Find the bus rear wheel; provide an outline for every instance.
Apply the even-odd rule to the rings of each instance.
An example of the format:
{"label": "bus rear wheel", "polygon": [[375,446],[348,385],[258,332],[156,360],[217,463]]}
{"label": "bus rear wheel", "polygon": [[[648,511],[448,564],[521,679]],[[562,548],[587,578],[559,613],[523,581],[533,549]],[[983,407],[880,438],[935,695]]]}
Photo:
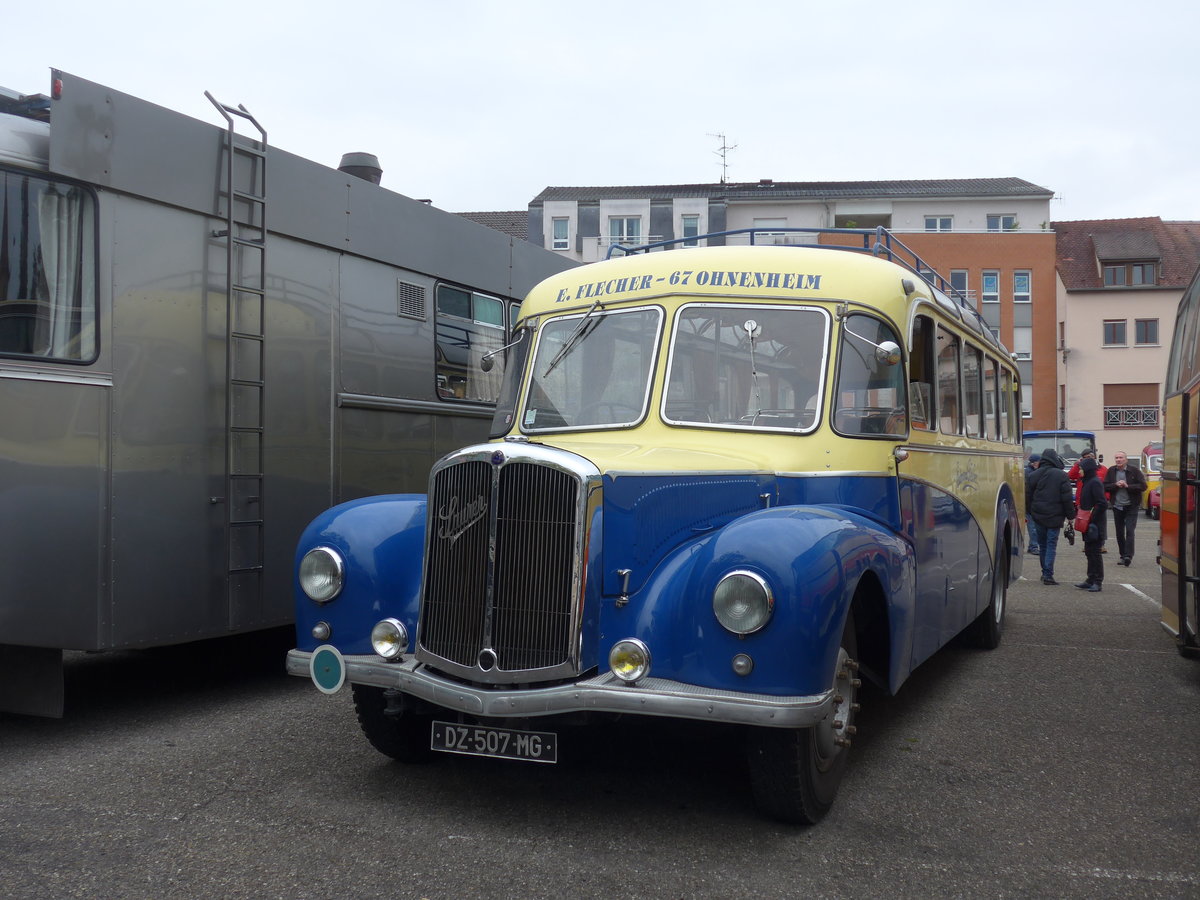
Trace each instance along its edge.
{"label": "bus rear wheel", "polygon": [[422,763],[432,759],[431,738],[432,717],[415,713],[404,707],[400,697],[389,698],[383,688],[354,684],[352,688],[355,709],[361,729],[373,747],[383,754],[405,763]]}
{"label": "bus rear wheel", "polygon": [[993,575],[989,604],[970,626],[970,637],[977,646],[986,649],[996,649],[1000,644],[1002,639],[1007,601],[1009,549],[1007,543],[1003,543],[999,549]]}
{"label": "bus rear wheel", "polygon": [[857,701],[860,682],[857,671],[855,634],[852,616],[848,617],[839,651],[834,686],[834,704],[828,716],[815,726],[796,729],[752,728],[747,737],[747,754],[754,798],[760,811],[775,819],[793,824],[810,825],[819,822],[831,808],[845,771],[858,705]]}

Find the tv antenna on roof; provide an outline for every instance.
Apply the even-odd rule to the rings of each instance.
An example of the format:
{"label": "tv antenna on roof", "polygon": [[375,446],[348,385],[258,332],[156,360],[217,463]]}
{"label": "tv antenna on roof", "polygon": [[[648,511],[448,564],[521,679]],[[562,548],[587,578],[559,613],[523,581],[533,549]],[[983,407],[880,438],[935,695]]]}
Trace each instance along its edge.
{"label": "tv antenna on roof", "polygon": [[709,133],[708,136],[718,138],[721,143],[719,149],[713,152],[721,157],[721,161],[722,175],[720,181],[721,185],[728,183],[728,153],[736,149],[738,145],[728,145],[725,133]]}

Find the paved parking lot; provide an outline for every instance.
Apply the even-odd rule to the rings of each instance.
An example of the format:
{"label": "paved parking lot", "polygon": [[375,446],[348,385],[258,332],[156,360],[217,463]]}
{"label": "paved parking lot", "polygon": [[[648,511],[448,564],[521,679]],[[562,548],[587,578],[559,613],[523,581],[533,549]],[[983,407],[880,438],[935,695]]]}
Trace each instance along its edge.
{"label": "paved parking lot", "polygon": [[894,698],[868,693],[847,780],[832,814],[815,829],[795,829],[761,819],[752,806],[736,731],[697,725],[632,721],[565,734],[560,764],[544,766],[457,757],[409,768],[378,755],[359,735],[347,693],[329,697],[281,672],[288,635],[217,642],[174,650],[70,658],[68,717],[59,721],[0,716],[0,894],[6,897],[240,898],[677,897],[1200,897],[1200,815],[1194,791],[1200,768],[1200,663],[1181,659],[1158,624],[1158,572],[1154,560],[1155,524],[1142,522],[1139,555],[1129,569],[1110,565],[1104,592],[1090,595],[1069,586],[1085,573],[1081,550],[1062,546],[1056,588],[1023,581],[1011,593],[1006,641],[993,653],[950,646],[921,668]]}

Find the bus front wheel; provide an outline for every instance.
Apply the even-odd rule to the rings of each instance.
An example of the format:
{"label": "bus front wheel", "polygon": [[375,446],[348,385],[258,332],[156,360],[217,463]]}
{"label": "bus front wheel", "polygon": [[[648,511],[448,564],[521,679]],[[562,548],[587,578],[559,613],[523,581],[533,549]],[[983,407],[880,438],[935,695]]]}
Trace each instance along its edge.
{"label": "bus front wheel", "polygon": [[354,704],[360,727],[372,746],[383,754],[405,763],[419,763],[429,761],[433,756],[430,737],[432,724],[432,716],[418,714],[396,702],[399,698],[392,698],[391,704],[384,688],[356,684],[352,686]]}
{"label": "bus front wheel", "polygon": [[835,702],[829,715],[817,726],[796,729],[752,728],[747,736],[747,751],[753,794],[759,810],[773,818],[794,824],[811,825],[821,820],[830,809],[844,774],[858,706],[859,681],[853,618],[848,616],[838,656],[834,687]]}

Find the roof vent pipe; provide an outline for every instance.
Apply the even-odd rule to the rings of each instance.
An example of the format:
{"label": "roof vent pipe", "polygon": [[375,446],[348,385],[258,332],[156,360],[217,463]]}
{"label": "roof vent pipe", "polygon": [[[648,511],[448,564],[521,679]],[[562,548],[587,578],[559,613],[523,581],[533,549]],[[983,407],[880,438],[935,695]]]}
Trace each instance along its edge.
{"label": "roof vent pipe", "polygon": [[371,153],[359,152],[351,152],[343,155],[337,170],[376,184],[381,184],[382,170],[377,156]]}

